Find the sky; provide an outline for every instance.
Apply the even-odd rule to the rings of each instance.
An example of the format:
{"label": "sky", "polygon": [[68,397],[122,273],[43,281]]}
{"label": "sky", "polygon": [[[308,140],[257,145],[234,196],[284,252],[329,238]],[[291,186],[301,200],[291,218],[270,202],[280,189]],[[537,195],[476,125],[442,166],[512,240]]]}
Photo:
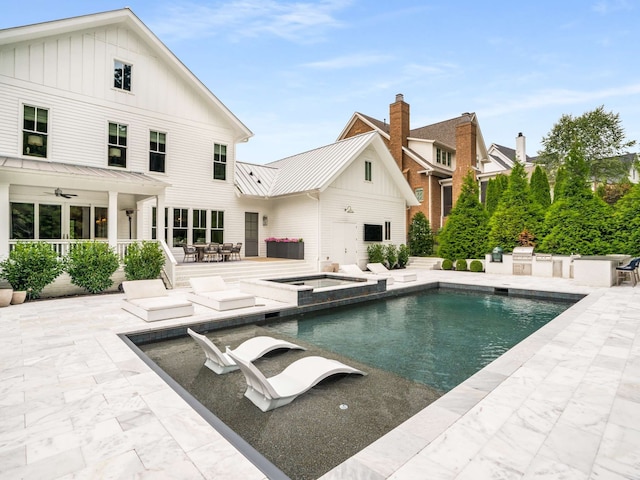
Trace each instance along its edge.
{"label": "sky", "polygon": [[333,143],[356,111],[388,122],[389,106],[400,92],[411,108],[411,129],[454,118],[465,112],[475,112],[487,148],[493,143],[513,148],[519,131],[526,136],[527,155],[536,155],[542,140],[564,114],[579,116],[600,106],[618,115],[629,140],[640,141],[640,47],[637,30],[640,23],[640,0],[538,0],[534,2],[459,0],[404,0],[384,1],[362,0],[213,0],[209,1],[129,0],[125,4],[107,0],[50,1],[30,0],[27,7],[20,2],[2,2],[0,29],[129,7],[254,135],[246,144],[237,145],[237,161],[265,163]]}

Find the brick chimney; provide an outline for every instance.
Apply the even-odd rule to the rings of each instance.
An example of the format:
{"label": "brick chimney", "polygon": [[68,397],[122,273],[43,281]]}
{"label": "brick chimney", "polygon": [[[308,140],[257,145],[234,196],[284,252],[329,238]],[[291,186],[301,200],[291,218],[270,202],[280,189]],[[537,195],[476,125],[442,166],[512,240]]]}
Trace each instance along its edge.
{"label": "brick chimney", "polygon": [[521,163],[526,163],[526,139],[524,135],[520,132],[516,138],[516,152],[517,160]]}
{"label": "brick chimney", "polygon": [[395,102],[390,105],[390,151],[400,169],[404,170],[402,148],[408,146],[408,139],[410,128],[410,108],[409,104],[405,103],[402,94],[397,94]]}
{"label": "brick chimney", "polygon": [[452,195],[453,205],[455,205],[461,191],[464,178],[471,169],[475,177],[475,171],[472,167],[476,167],[477,151],[477,127],[476,123],[472,121],[469,115],[467,119],[456,126],[456,165],[452,180]]}

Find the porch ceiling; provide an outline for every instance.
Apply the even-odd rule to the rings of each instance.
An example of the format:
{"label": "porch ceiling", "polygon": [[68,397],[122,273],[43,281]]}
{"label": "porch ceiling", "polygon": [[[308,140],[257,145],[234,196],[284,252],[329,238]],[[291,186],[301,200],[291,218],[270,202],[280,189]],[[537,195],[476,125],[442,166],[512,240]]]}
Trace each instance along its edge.
{"label": "porch ceiling", "polygon": [[29,159],[0,156],[0,176],[3,184],[44,187],[57,187],[71,189],[108,191],[133,194],[152,195],[161,194],[170,184],[156,179],[146,174],[123,170],[94,167]]}

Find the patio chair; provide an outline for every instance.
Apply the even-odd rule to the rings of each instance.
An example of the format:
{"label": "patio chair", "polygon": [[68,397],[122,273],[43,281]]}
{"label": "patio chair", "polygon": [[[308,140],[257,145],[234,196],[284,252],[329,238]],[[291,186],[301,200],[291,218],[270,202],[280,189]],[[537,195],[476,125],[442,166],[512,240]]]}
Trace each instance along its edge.
{"label": "patio chair", "polygon": [[[295,349],[306,350],[306,349],[290,342],[273,338],[268,336],[258,336],[247,340],[232,350],[235,354],[250,361],[253,361],[275,350],[284,349]],[[224,374],[238,369],[236,362],[223,352],[210,340],[205,335],[199,334],[189,328],[186,331],[202,349],[204,351],[206,358],[204,365],[217,374]]]}
{"label": "patio chair", "polygon": [[627,265],[616,267],[617,275],[617,285],[619,285],[626,277],[628,274],[634,288],[640,280],[638,269],[640,265],[640,257],[636,258],[633,258]]}
{"label": "patio chair", "polygon": [[366,375],[366,373],[335,360],[318,356],[310,356],[297,360],[288,366],[280,373],[267,379],[259,369],[249,361],[237,355],[227,347],[226,354],[234,360],[245,377],[247,386],[244,396],[250,400],[261,410],[265,412],[288,404],[323,380],[335,374],[353,374]]}
{"label": "patio chair", "polygon": [[189,245],[183,245],[182,247],[184,252],[183,263],[186,262],[188,258],[192,258],[194,262],[197,261],[197,249],[195,246]]}
{"label": "patio chair", "polygon": [[402,282],[408,282],[417,280],[417,275],[415,272],[411,272],[398,270],[388,270],[384,264],[380,263],[370,263],[366,265],[368,269],[375,274],[379,275],[388,276],[392,277],[395,281]]}
{"label": "patio chair", "polygon": [[233,246],[231,250],[231,254],[230,258],[234,260],[234,256],[237,260],[241,260],[240,252],[242,247],[242,243],[235,243],[237,244]]}
{"label": "patio chair", "polygon": [[231,256],[232,252],[233,244],[231,243],[223,243],[220,247],[220,248],[219,252],[221,256],[223,261],[229,260]]}
{"label": "patio chair", "polygon": [[125,296],[121,306],[125,310],[139,317],[148,322],[180,317],[189,316],[194,313],[194,308],[191,302],[183,298],[170,295],[161,279],[152,279],[150,280],[144,280],[124,281],[122,284]]}
{"label": "patio chair", "polygon": [[219,244],[215,243],[210,243],[204,248],[203,255],[203,261],[208,262],[212,261],[216,261],[216,262],[220,259],[219,254]]}

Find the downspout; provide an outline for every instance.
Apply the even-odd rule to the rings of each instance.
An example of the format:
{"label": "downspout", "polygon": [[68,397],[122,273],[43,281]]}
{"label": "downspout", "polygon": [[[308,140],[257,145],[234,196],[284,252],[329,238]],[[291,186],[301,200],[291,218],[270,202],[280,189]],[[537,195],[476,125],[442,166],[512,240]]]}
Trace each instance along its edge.
{"label": "downspout", "polygon": [[311,199],[316,201],[317,209],[317,236],[316,243],[317,247],[316,266],[316,271],[320,271],[320,267],[319,262],[321,248],[320,235],[321,228],[320,213],[320,207],[319,198],[314,197],[309,192],[305,195]]}

